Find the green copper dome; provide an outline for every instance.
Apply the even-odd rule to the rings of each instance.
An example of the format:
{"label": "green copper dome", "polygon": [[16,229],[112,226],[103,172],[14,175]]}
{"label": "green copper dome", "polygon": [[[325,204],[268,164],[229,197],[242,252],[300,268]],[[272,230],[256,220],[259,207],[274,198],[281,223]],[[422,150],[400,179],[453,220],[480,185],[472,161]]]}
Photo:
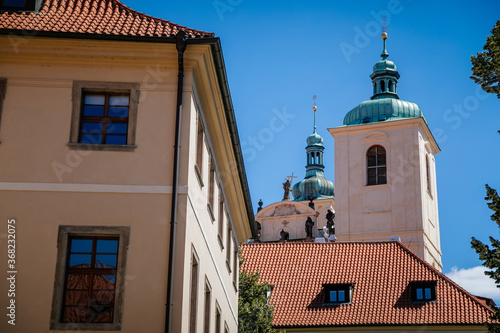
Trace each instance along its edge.
{"label": "green copper dome", "polygon": [[308,146],[313,145],[323,145],[323,138],[315,132],[317,131],[315,129],[313,133],[308,137],[306,141],[308,145]]}
{"label": "green copper dome", "polygon": [[364,101],[345,115],[343,122],[344,126],[390,121],[408,118],[425,118],[418,105],[414,103],[400,100],[397,91],[398,80],[400,76],[394,63],[387,59],[389,55],[386,50],[386,45],[387,33],[382,33],[383,45],[383,51],[381,55],[382,59],[373,66],[373,72],[370,76],[373,84],[373,95],[370,101]]}
{"label": "green copper dome", "polygon": [[352,125],[397,120],[407,118],[414,118],[425,117],[417,104],[388,97],[390,98],[381,98],[363,102],[347,113],[342,124],[346,125]]}

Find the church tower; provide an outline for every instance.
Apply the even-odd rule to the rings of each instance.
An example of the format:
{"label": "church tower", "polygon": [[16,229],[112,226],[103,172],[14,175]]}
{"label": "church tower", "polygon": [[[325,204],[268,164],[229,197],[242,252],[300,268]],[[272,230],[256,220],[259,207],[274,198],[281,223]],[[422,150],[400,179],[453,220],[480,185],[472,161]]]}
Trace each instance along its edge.
{"label": "church tower", "polygon": [[[334,236],[335,231],[334,220],[335,213],[334,184],[325,178],[324,173],[323,156],[324,150],[323,139],[316,131],[316,114],[317,108],[314,104],[314,126],[313,133],[306,138],[306,174],[303,180],[293,185],[292,192],[294,200],[290,200],[289,194],[293,175],[288,177],[283,185],[285,192],[283,200],[259,209],[255,217],[257,226],[258,240],[263,242],[272,241],[302,240],[314,242],[317,237],[323,241],[323,237]],[[328,236],[324,230],[325,226],[328,231]]]}
{"label": "church tower", "polygon": [[329,130],[335,140],[336,234],[338,241],[387,241],[398,238],[418,255],[437,269],[442,270],[440,243],[435,164],[435,156],[440,150],[418,105],[414,103],[400,100],[397,91],[397,87],[400,76],[394,63],[388,59],[386,47],[387,33],[382,33],[383,45],[382,59],[375,64],[371,76],[373,87],[373,95],[369,101],[363,102],[346,114],[343,125]]}

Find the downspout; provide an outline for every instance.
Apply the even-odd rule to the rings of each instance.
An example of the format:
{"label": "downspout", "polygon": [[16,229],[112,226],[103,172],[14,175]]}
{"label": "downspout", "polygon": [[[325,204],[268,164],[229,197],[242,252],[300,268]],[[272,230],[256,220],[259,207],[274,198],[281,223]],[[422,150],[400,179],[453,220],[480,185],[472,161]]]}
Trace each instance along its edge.
{"label": "downspout", "polygon": [[170,233],[169,252],[168,275],[167,296],[166,313],[165,332],[170,333],[171,331],[172,300],[173,286],[175,236],[175,230],[177,211],[178,179],[178,173],[180,146],[180,136],[181,118],[182,102],[183,86],[184,68],[183,59],[186,46],[187,35],[185,31],[181,30],[176,34],[176,46],[178,54],[178,84],[177,89],[176,122],[175,134],[174,157],[172,191]]}

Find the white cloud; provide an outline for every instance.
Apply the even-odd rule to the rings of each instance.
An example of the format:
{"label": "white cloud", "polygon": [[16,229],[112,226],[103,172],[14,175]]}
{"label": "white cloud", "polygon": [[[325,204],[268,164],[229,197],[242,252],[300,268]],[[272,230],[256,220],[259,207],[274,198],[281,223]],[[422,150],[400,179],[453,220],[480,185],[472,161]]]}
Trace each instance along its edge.
{"label": "white cloud", "polygon": [[456,267],[452,267],[451,272],[445,274],[445,275],[471,294],[491,298],[494,300],[497,305],[500,303],[500,288],[496,287],[494,280],[484,274],[486,269],[482,266],[478,266],[470,268],[463,268],[459,269]]}

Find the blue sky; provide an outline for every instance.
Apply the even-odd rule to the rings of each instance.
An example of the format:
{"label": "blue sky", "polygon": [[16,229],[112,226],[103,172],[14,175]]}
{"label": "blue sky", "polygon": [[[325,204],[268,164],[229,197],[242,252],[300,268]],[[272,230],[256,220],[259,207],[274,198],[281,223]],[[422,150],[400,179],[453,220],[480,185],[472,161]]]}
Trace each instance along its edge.
{"label": "blue sky", "polygon": [[[442,151],[436,156],[438,197],[444,271],[463,285],[484,285],[482,271],[474,268],[482,264],[470,246],[471,236],[487,242],[488,235],[499,236],[499,229],[490,219],[491,212],[486,206],[484,184],[500,189],[500,134],[500,100],[491,94],[486,94],[469,78],[471,71],[470,55],[482,50],[487,36],[500,16],[500,1],[418,1],[414,0],[368,1],[299,1],[223,0],[181,1],[123,0],[124,4],[138,11],[196,29],[213,32],[221,39],[232,98],[235,109],[254,209],[261,198],[265,205],[281,200],[283,179],[293,173],[301,179],[305,176],[305,140],[313,128],[312,96],[317,95],[317,131],[325,140],[325,176],[334,182],[333,139],[326,128],[341,126],[344,115],[361,102],[370,99],[372,90],[370,76],[374,64],[379,60],[382,48],[380,19],[383,10],[387,16],[387,47],[390,60],[394,61],[401,76],[398,86],[400,99],[418,103]],[[492,285],[479,292],[500,302],[500,290]]]}

